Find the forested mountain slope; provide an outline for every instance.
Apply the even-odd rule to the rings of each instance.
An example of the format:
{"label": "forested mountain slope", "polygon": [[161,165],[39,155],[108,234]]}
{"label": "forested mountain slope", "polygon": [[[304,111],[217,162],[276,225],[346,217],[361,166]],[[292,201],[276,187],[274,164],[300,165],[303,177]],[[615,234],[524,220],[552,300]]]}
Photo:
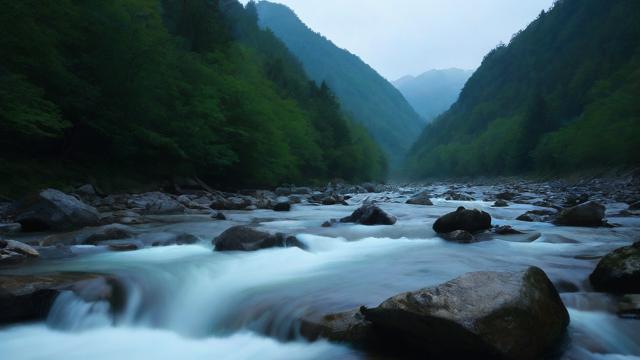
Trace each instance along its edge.
{"label": "forested mountain slope", "polygon": [[257,4],[261,26],[271,29],[289,48],[300,60],[310,77],[318,83],[326,82],[335,92],[343,107],[357,121],[364,125],[385,151],[392,163],[401,161],[424,126],[424,122],[394,86],[356,56],[345,50],[339,48],[326,38],[310,29],[287,6],[262,1]]}
{"label": "forested mountain slope", "polygon": [[640,39],[640,2],[635,0],[561,0],[551,10],[543,13],[523,31],[517,34],[507,46],[499,46],[486,56],[481,66],[468,81],[457,102],[449,111],[427,127],[413,148],[407,163],[408,174],[416,178],[440,175],[506,174],[536,171],[559,173],[592,168],[637,165],[640,160]]}
{"label": "forested mountain slope", "polygon": [[329,88],[316,85],[308,79],[299,63],[272,33],[258,29],[255,7],[245,9],[235,0],[118,0],[111,1],[33,0],[15,1],[1,0],[0,29],[0,172],[3,191],[91,178],[106,182],[150,181],[178,176],[197,176],[213,184],[233,186],[259,186],[274,185],[284,181],[297,182],[321,181],[337,177],[355,181],[382,177],[386,167],[383,155],[364,129],[350,121],[343,113]]}
{"label": "forested mountain slope", "polygon": [[455,103],[464,85],[474,71],[451,68],[452,69],[430,70],[418,76],[405,76],[393,82],[393,84],[403,95],[420,116],[428,122],[432,121],[439,115],[448,110],[453,103]]}

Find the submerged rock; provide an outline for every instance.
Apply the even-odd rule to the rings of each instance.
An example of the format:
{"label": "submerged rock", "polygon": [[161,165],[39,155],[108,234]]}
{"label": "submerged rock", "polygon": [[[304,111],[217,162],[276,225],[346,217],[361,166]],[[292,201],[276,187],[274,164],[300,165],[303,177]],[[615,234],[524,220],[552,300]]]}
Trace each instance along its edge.
{"label": "submerged rock", "polygon": [[425,191],[418,194],[406,201],[407,204],[415,205],[419,205],[432,206],[433,204],[429,197],[431,197],[429,193]]}
{"label": "submerged rock", "polygon": [[398,295],[386,300],[378,307],[363,311],[365,320],[371,322],[376,331],[386,335],[383,341],[396,343],[396,346],[408,346],[421,352],[425,358],[482,358],[537,359],[547,354],[561,339],[569,322],[569,315],[553,285],[544,272],[538,268],[532,267],[523,272],[482,272],[470,273],[438,286]]}
{"label": "submerged rock", "polygon": [[491,227],[491,216],[487,213],[476,209],[470,210],[463,208],[465,207],[460,207],[454,212],[449,213],[437,219],[433,226],[433,230],[437,233],[450,233],[457,230],[462,230],[470,232],[476,232],[486,230]]}
{"label": "submerged rock", "polygon": [[306,249],[306,246],[295,237],[286,235],[281,233],[273,234],[256,230],[247,226],[234,226],[224,232],[212,241],[216,251],[256,251],[262,249],[277,247],[296,247]]}
{"label": "submerged rock", "polygon": [[634,244],[626,247],[620,248],[606,255],[599,263],[594,271],[589,278],[592,285],[598,291],[617,293],[640,293],[640,241]]}
{"label": "submerged rock", "polygon": [[511,226],[505,225],[503,226],[499,226],[493,229],[493,233],[500,235],[510,235],[525,234],[522,232],[512,228]]}
{"label": "submerged rock", "polygon": [[300,324],[300,332],[302,336],[309,340],[314,341],[321,338],[336,342],[343,342],[352,344],[363,347],[370,347],[375,346],[377,335],[373,328],[372,323],[366,320],[360,310],[356,309],[351,311],[323,316],[322,318],[317,320],[303,319]]}
{"label": "submerged rock", "polygon": [[444,234],[441,235],[442,238],[448,241],[463,243],[472,243],[476,241],[476,239],[473,234],[467,231],[463,230],[457,230],[452,232]]}
{"label": "submerged rock", "polygon": [[212,214],[211,217],[212,218],[216,220],[222,220],[220,221],[227,220],[226,216],[221,212],[216,212]]}
{"label": "submerged rock", "polygon": [[397,221],[396,217],[389,214],[377,206],[372,204],[368,205],[364,205],[356,210],[349,216],[341,219],[340,221],[343,223],[356,223],[364,225],[394,225]]}
{"label": "submerged rock", "polygon": [[499,199],[500,200],[495,201],[493,207],[508,207],[509,205],[507,201]]}
{"label": "submerged rock", "polygon": [[71,230],[87,226],[94,226],[99,224],[100,220],[97,210],[74,197],[53,189],[47,189],[28,196],[15,204],[12,212],[16,222],[21,224],[24,231],[33,231],[56,230],[56,231]]}
{"label": "submerged rock", "polygon": [[597,227],[605,224],[603,220],[605,216],[605,207],[598,203],[591,201],[563,210],[554,221],[554,224],[567,226],[590,227]]}

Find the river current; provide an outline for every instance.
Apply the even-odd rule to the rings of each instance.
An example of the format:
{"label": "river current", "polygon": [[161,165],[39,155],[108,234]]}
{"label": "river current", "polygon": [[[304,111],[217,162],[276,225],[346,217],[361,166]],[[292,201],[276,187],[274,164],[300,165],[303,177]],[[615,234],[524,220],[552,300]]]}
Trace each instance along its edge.
{"label": "river current", "polygon": [[[616,316],[617,299],[613,296],[592,292],[587,279],[602,254],[640,239],[640,218],[614,217],[626,204],[607,203],[608,220],[623,226],[612,228],[573,228],[516,221],[516,216],[538,207],[516,203],[506,208],[493,208],[491,202],[462,202],[433,199],[434,206],[417,206],[404,204],[411,190],[405,188],[407,196],[401,192],[355,195],[348,206],[294,205],[292,212],[280,213],[265,210],[226,212],[228,221],[212,221],[209,217],[196,215],[159,217],[156,223],[138,226],[148,232],[187,232],[201,239],[200,244],[145,249],[132,252],[95,252],[79,247],[73,250],[83,255],[68,259],[42,261],[36,265],[2,272],[16,274],[74,271],[110,273],[124,280],[127,297],[125,310],[114,319],[107,303],[87,303],[70,293],[64,293],[57,298],[46,321],[0,328],[0,358],[5,359],[92,359],[368,359],[367,355],[346,346],[321,341],[310,343],[297,337],[296,318],[352,309],[361,305],[375,306],[392,295],[441,283],[471,271],[502,271],[519,270],[531,265],[541,267],[556,285],[571,317],[564,359],[640,359],[640,321]],[[495,235],[486,241],[470,244],[445,242],[430,228],[437,217],[454,210],[459,206],[482,209],[492,215],[494,225],[510,225],[527,234],[505,236]],[[295,248],[263,250],[251,253],[221,253],[212,251],[211,240],[231,225],[254,223],[263,229],[294,234],[309,247],[308,251]],[[377,201],[381,208],[399,218],[395,226],[369,226],[340,224],[326,229],[320,226],[324,221],[349,215],[367,198]]]}

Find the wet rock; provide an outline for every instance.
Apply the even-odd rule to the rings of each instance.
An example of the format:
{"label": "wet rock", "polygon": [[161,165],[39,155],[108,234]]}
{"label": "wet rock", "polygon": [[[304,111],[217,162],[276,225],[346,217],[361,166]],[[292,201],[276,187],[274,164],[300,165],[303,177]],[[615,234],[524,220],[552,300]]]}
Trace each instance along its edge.
{"label": "wet rock", "polygon": [[457,230],[464,230],[470,232],[476,232],[486,230],[491,227],[491,216],[487,213],[476,209],[470,210],[466,209],[463,207],[459,207],[456,211],[447,214],[437,219],[433,226],[433,230],[437,233],[450,233]]}
{"label": "wet rock", "polygon": [[519,221],[532,222],[548,222],[553,220],[557,214],[557,212],[549,210],[532,210],[523,214],[515,219]]}
{"label": "wet rock", "polygon": [[631,295],[626,295],[621,298],[618,304],[617,315],[622,318],[629,319],[640,320],[640,294],[629,294]]}
{"label": "wet rock", "polygon": [[279,197],[277,200],[276,204],[273,206],[273,210],[277,212],[287,212],[291,210],[291,203],[288,197]]}
{"label": "wet rock", "polygon": [[628,210],[635,211],[636,211],[640,210],[640,201],[633,203],[630,206],[629,204]]}
{"label": "wet rock", "polygon": [[458,193],[454,191],[450,190],[442,194],[442,197],[446,198],[445,199],[445,200],[454,201],[474,201],[475,199],[469,195]]}
{"label": "wet rock", "polygon": [[150,246],[155,247],[163,246],[182,245],[188,245],[197,243],[199,240],[196,236],[186,233],[160,232],[154,233],[145,233],[138,236],[135,240],[141,242],[141,248]]}
{"label": "wet rock", "polygon": [[509,205],[507,201],[503,200],[498,200],[494,203],[493,207],[508,207]]}
{"label": "wet rock", "polygon": [[592,285],[598,291],[614,293],[640,293],[640,241],[633,245],[617,249],[601,259],[596,268],[589,278]]}
{"label": "wet rock", "polygon": [[514,200],[517,195],[518,194],[511,192],[507,191],[505,192],[504,192],[496,194],[495,198],[499,200],[507,201],[511,201]]}
{"label": "wet rock", "polygon": [[407,204],[415,205],[419,205],[432,206],[433,204],[431,200],[430,199],[431,195],[427,192],[426,191],[418,194],[406,201]]}
{"label": "wet rock", "polygon": [[5,265],[14,265],[24,261],[30,258],[36,258],[40,256],[39,252],[32,247],[24,243],[13,240],[4,240],[0,239],[0,266]]}
{"label": "wet rock", "polygon": [[340,222],[345,223],[358,223],[358,224],[371,226],[372,225],[393,225],[398,221],[395,217],[387,213],[376,205],[363,205],[363,206],[354,211],[350,216],[341,219]]}
{"label": "wet rock", "polygon": [[569,194],[566,198],[564,204],[565,207],[572,207],[588,202],[590,197],[588,194]]}
{"label": "wet rock", "polygon": [[0,223],[0,235],[7,235],[14,234],[20,232],[22,228],[21,224],[17,223]]}
{"label": "wet rock", "polygon": [[456,242],[461,243],[471,243],[476,242],[476,239],[473,234],[467,231],[463,230],[457,230],[452,232],[444,234],[441,235],[442,238],[448,241]]}
{"label": "wet rock", "polygon": [[226,216],[221,212],[216,212],[211,215],[211,216],[213,219],[220,220],[227,220]]}
{"label": "wet rock", "polygon": [[498,235],[511,235],[524,234],[524,233],[515,229],[508,225],[502,225],[504,226],[499,226],[493,229],[493,232]]}
{"label": "wet rock", "polygon": [[118,286],[115,279],[98,274],[76,273],[52,273],[54,274],[21,276],[13,275],[0,275],[0,324],[43,319],[47,314],[55,298],[63,291],[72,291],[86,301],[108,300],[112,305],[124,303],[124,298],[122,288]]}
{"label": "wet rock", "polygon": [[160,192],[151,192],[147,193],[132,195],[128,201],[128,206],[131,208],[137,208],[141,209],[141,213],[145,215],[168,215],[183,214],[185,211],[185,207],[177,200],[167,194]]}
{"label": "wet rock", "polygon": [[100,219],[97,210],[74,197],[53,189],[46,189],[34,194],[31,194],[14,205],[12,212],[16,222],[21,224],[24,231],[35,231],[54,230],[59,231],[76,229],[81,227],[98,225]]}
{"label": "wet rock", "polygon": [[556,282],[554,284],[559,293],[576,293],[580,291],[580,288],[575,284],[569,281],[565,280],[560,280]]}
{"label": "wet rock", "polygon": [[109,250],[120,252],[133,251],[139,250],[139,245],[133,242],[120,242],[118,243],[110,243],[108,246]]}
{"label": "wet rock", "polygon": [[598,203],[591,201],[562,211],[554,221],[554,224],[568,226],[591,227],[595,227],[604,225],[605,207]]}
{"label": "wet rock", "polygon": [[85,239],[81,241],[84,244],[94,245],[100,242],[111,240],[118,240],[130,238],[134,237],[136,235],[134,233],[128,226],[119,224],[113,224],[98,228],[97,228],[87,235]]}
{"label": "wet rock", "polygon": [[277,247],[296,247],[306,249],[306,246],[295,237],[286,235],[281,233],[273,234],[256,230],[247,226],[234,226],[224,232],[212,241],[216,251],[256,251],[262,249]]}
{"label": "wet rock", "polygon": [[379,184],[369,183],[364,183],[360,185],[362,186],[360,187],[364,188],[367,192],[372,193],[379,193],[384,191],[384,187],[383,186]]}
{"label": "wet rock", "polygon": [[372,322],[375,330],[385,334],[384,342],[397,342],[399,346],[408,346],[421,352],[424,358],[480,358],[535,359],[543,357],[559,343],[569,323],[569,315],[556,290],[544,272],[538,268],[532,267],[523,272],[482,272],[470,273],[438,286],[398,295],[386,300],[376,308],[362,310],[366,321]]}
{"label": "wet rock", "polygon": [[300,324],[300,332],[302,336],[311,341],[321,338],[336,342],[348,343],[365,347],[370,347],[375,345],[378,336],[373,328],[372,323],[366,320],[360,310],[354,310],[341,313],[327,315],[318,320],[303,319]]}
{"label": "wet rock", "polygon": [[332,227],[333,225],[338,223],[339,221],[336,219],[330,219],[329,221],[325,221],[322,225],[322,227],[329,228],[327,227]]}

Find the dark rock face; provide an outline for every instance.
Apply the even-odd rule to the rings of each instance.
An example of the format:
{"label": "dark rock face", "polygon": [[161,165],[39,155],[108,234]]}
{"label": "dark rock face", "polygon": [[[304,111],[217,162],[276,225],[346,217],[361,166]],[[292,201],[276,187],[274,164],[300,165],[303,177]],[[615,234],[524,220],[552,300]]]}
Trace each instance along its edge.
{"label": "dark rock face", "polygon": [[55,298],[63,291],[71,291],[86,301],[108,300],[114,307],[121,307],[124,302],[123,289],[115,279],[97,274],[75,273],[52,273],[54,274],[21,276],[9,275],[0,275],[0,320],[0,324],[42,319],[46,316]]}
{"label": "dark rock face", "polygon": [[554,221],[554,224],[567,226],[590,227],[595,227],[604,225],[605,207],[598,203],[592,201],[578,205],[574,207],[563,210]]}
{"label": "dark rock face", "polygon": [[476,239],[473,234],[467,231],[463,230],[457,230],[440,236],[447,241],[449,241],[461,243],[471,243],[476,242]]}
{"label": "dark rock face", "polygon": [[419,205],[432,206],[433,204],[431,200],[430,199],[430,194],[427,192],[423,192],[421,193],[416,195],[405,202],[408,204],[415,205]]}
{"label": "dark rock face", "polygon": [[287,212],[291,210],[291,203],[288,197],[281,197],[279,198],[278,198],[276,203],[273,207],[273,210],[277,212]]}
{"label": "dark rock face", "polygon": [[327,315],[318,320],[302,319],[300,326],[300,332],[302,336],[309,340],[313,341],[322,338],[337,342],[345,342],[365,347],[369,347],[374,346],[377,335],[373,328],[372,323],[366,320],[360,310],[356,309],[342,313]]}
{"label": "dark rock face", "polygon": [[610,253],[601,259],[595,270],[590,276],[590,281],[594,288],[599,291],[615,293],[640,293],[640,242],[634,243],[634,245],[618,249]]}
{"label": "dark rock face", "polygon": [[476,209],[468,210],[463,207],[459,207],[455,212],[449,213],[437,219],[433,226],[433,230],[439,233],[450,233],[457,230],[463,230],[469,232],[476,232],[486,230],[491,227],[491,216],[487,213]]}
{"label": "dark rock face", "polygon": [[13,213],[16,222],[20,223],[24,231],[60,230],[60,231],[77,229],[86,226],[94,226],[99,224],[99,215],[96,209],[82,202],[74,197],[53,189],[47,189],[31,195],[20,201],[14,206]]}
{"label": "dark rock face", "polygon": [[351,215],[340,220],[343,223],[356,223],[364,225],[393,225],[398,221],[395,217],[387,213],[375,205],[364,205],[358,209],[354,211]]}
{"label": "dark rock face", "polygon": [[441,285],[395,296],[387,300],[376,308],[363,311],[365,320],[371,322],[376,331],[386,334],[385,341],[395,341],[423,352],[425,358],[470,358],[537,359],[542,357],[556,345],[562,337],[569,322],[569,315],[553,285],[542,270],[532,267],[525,271],[512,273],[484,272],[470,273]]}
{"label": "dark rock face", "polygon": [[307,247],[295,237],[279,233],[274,235],[269,233],[256,230],[247,226],[234,226],[224,232],[212,241],[216,251],[256,251],[262,249],[277,247],[298,247],[304,249]]}
{"label": "dark rock face", "polygon": [[532,210],[523,214],[515,219],[519,221],[532,222],[548,222],[554,219],[557,214],[556,212],[549,210]]}

